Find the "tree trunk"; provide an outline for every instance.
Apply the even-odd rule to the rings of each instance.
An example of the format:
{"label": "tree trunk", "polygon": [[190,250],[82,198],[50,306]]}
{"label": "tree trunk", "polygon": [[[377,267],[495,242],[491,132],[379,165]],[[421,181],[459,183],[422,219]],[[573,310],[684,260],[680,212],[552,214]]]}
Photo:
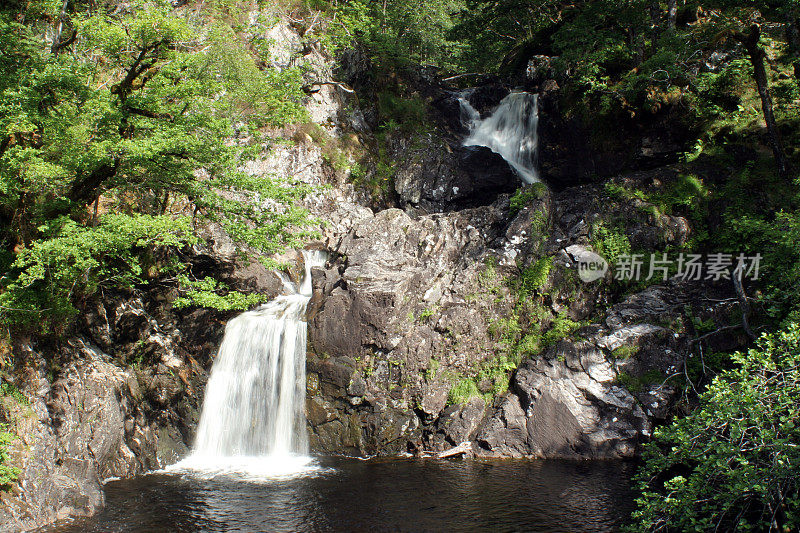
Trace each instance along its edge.
{"label": "tree trunk", "polygon": [[651,57],[657,49],[661,31],[661,20],[662,12],[658,0],[651,0],[649,11],[650,11],[651,23],[652,27],[650,53]]}
{"label": "tree trunk", "polygon": [[676,26],[677,12],[677,0],[668,0],[667,5],[667,24],[669,30],[674,30]]}
{"label": "tree trunk", "polygon": [[86,206],[97,200],[102,191],[101,186],[115,176],[119,168],[121,161],[119,157],[114,157],[110,163],[105,163],[96,168],[92,173],[84,176],[80,176],[76,179],[67,195],[68,199],[81,206]]}
{"label": "tree trunk", "polygon": [[791,55],[796,58],[800,55],[800,17],[798,17],[797,9],[793,9],[785,14],[786,23],[785,30],[786,35],[786,39]]}
{"label": "tree trunk", "polygon": [[793,59],[793,68],[796,81],[800,84],[800,18],[796,8],[786,12],[786,40],[788,44],[789,52]]}
{"label": "tree trunk", "polygon": [[64,0],[57,23],[52,42],[51,52],[55,54],[61,47],[60,45],[61,35],[63,28],[64,21],[69,0]]}
{"label": "tree trunk", "polygon": [[759,25],[752,25],[749,34],[737,33],[734,37],[745,46],[754,69],[754,76],[762,105],[762,109],[767,129],[768,138],[774,155],[778,173],[781,178],[787,179],[789,175],[788,162],[785,155],[781,138],[774,115],[773,106],[764,62],[766,54],[759,44],[760,34],[760,29]]}

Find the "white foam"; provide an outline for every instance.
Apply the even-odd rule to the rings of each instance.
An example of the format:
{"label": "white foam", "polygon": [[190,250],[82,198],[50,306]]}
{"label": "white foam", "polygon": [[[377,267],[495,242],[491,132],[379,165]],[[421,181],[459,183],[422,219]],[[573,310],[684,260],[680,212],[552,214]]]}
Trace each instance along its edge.
{"label": "white foam", "polygon": [[331,469],[322,467],[312,458],[308,456],[289,454],[276,454],[265,456],[233,456],[225,457],[193,454],[183,460],[162,470],[163,473],[189,475],[196,478],[204,479],[227,478],[251,482],[265,482],[303,477],[327,472]]}

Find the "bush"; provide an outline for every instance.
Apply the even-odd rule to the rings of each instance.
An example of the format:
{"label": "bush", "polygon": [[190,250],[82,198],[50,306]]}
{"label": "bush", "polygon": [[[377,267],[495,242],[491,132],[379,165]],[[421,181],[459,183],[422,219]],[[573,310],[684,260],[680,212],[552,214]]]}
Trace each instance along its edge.
{"label": "bush", "polygon": [[631,253],[631,245],[627,236],[620,230],[608,228],[601,221],[592,226],[592,244],[596,252],[610,263],[615,263],[620,257]]}
{"label": "bush", "polygon": [[17,480],[20,472],[18,468],[9,465],[9,455],[7,447],[13,440],[17,438],[13,433],[9,432],[6,424],[0,423],[0,487],[6,488]]}
{"label": "bush", "polygon": [[510,199],[509,215],[513,218],[515,216],[523,209],[529,205],[533,200],[544,198],[547,193],[547,186],[542,183],[535,183],[530,185],[519,188]]}
{"label": "bush", "polygon": [[791,531],[800,528],[800,430],[800,325],[792,324],[783,332],[763,336],[752,350],[732,356],[738,368],[722,372],[701,396],[701,407],[688,416],[657,430],[644,455],[645,463],[637,477],[642,494],[634,515],[637,530],[658,531],[735,531],[750,530]]}

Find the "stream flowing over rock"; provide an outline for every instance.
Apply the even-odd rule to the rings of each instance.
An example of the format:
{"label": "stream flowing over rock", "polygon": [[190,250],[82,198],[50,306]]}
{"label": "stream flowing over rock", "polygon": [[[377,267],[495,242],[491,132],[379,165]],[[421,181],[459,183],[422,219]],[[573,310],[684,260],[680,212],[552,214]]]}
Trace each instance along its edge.
{"label": "stream flowing over rock", "polygon": [[[676,172],[668,166],[676,140],[667,133],[646,159],[626,166],[603,152],[586,159],[588,145],[579,131],[558,116],[555,81],[527,82],[543,94],[510,97],[527,110],[525,135],[529,135],[536,101],[542,182],[528,187],[526,205],[512,204],[511,195],[523,182],[502,156],[483,146],[463,146],[468,130],[460,120],[459,91],[445,86],[421,71],[416,90],[427,98],[432,127],[419,138],[395,137],[387,142],[394,178],[379,201],[353,182],[351,171],[336,171],[327,148],[294,126],[282,133],[296,141],[265,146],[261,157],[244,169],[252,175],[286,175],[311,185],[322,185],[304,203],[319,221],[320,238],[309,247],[329,253],[329,260],[310,269],[305,405],[308,441],[311,453],[364,455],[439,452],[468,441],[479,456],[595,459],[635,456],[657,422],[668,418],[680,391],[673,378],[682,374],[691,339],[682,324],[688,311],[706,318],[728,313],[729,288],[700,282],[665,281],[612,301],[612,272],[594,283],[582,283],[577,277],[577,256],[594,249],[589,230],[596,221],[626,218],[625,234],[634,249],[657,250],[684,243],[692,231],[686,219],[643,210],[636,199],[610,204],[589,177],[599,166],[625,183],[653,183],[672,179]],[[22,440],[12,445],[21,465],[21,483],[3,496],[0,518],[6,531],[31,529],[64,517],[93,514],[103,505],[102,479],[135,476],[185,459],[194,442],[209,373],[233,313],[171,307],[176,295],[157,288],[104,295],[87,303],[73,332],[59,345],[18,338],[14,350],[22,362],[17,386],[31,402],[11,407]],[[310,87],[307,106],[313,124],[332,139],[346,139],[354,151],[368,152],[375,141],[374,110],[357,96],[370,88],[363,57],[351,49],[336,62],[315,44],[307,45],[285,19],[269,29],[276,66],[306,65]],[[512,279],[543,260],[550,266],[541,282],[542,331],[567,318],[580,326],[524,358],[516,368],[484,376],[479,373],[509,348],[497,330],[514,312]],[[256,261],[245,261],[225,231],[213,225],[198,229],[206,244],[194,246],[190,257],[197,277],[213,273],[233,288],[274,298],[283,292],[283,280]],[[501,83],[476,88],[467,99],[483,125],[511,91]],[[299,251],[276,257],[291,264],[288,275],[297,282],[305,269]],[[452,393],[458,385],[470,382],[467,397]],[[738,340],[724,335],[714,342],[736,347]],[[366,177],[376,177],[378,163],[366,165]],[[533,149],[522,154],[533,165]],[[632,139],[639,148],[652,141]]]}

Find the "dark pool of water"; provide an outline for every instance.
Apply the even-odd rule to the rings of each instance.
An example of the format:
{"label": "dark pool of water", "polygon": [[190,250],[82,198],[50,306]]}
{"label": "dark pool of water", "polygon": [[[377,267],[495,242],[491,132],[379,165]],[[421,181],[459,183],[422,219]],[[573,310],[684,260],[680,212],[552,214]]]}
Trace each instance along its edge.
{"label": "dark pool of water", "polygon": [[629,481],[634,465],[620,462],[504,461],[362,460],[332,458],[318,460],[323,469],[308,476],[282,480],[251,482],[226,478],[202,479],[188,475],[153,474],[130,480],[109,482],[106,486],[106,509],[91,519],[59,526],[53,532],[198,532],[393,531],[524,531],[575,532],[613,531],[626,522],[633,504]]}

